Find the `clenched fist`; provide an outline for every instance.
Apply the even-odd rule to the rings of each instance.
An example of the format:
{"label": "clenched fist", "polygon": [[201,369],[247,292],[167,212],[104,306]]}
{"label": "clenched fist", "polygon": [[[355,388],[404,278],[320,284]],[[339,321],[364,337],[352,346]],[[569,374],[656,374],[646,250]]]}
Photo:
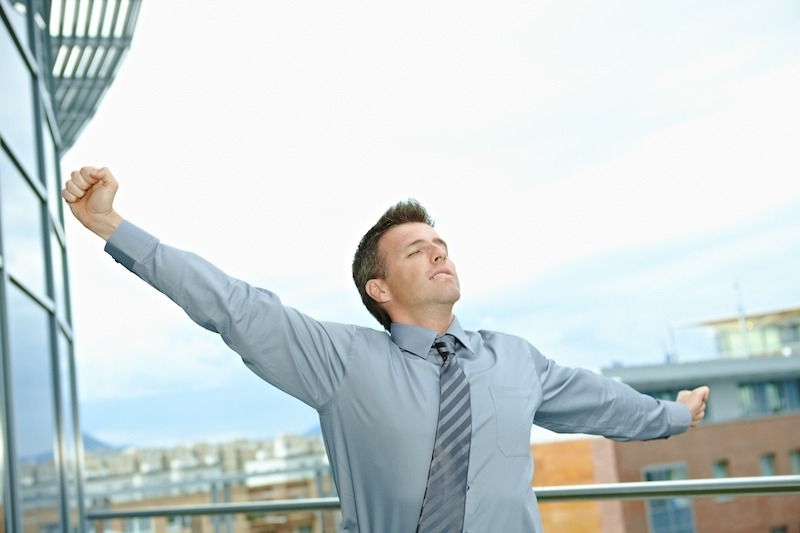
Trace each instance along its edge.
{"label": "clenched fist", "polygon": [[62,196],[69,206],[74,216],[86,227],[106,241],[122,221],[122,217],[113,210],[113,201],[118,188],[118,183],[109,169],[104,167],[99,169],[88,166],[72,172],[62,191]]}
{"label": "clenched fist", "polygon": [[710,392],[709,386],[702,386],[692,390],[683,390],[678,393],[676,401],[687,406],[691,413],[692,419],[691,427],[696,427],[701,419],[705,416],[706,403]]}

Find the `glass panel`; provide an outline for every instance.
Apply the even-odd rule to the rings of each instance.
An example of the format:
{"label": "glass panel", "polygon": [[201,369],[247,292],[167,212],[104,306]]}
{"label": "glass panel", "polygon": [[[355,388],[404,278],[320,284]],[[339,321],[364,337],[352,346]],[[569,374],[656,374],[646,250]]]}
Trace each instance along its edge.
{"label": "glass panel", "polygon": [[800,450],[792,450],[789,455],[790,455],[790,475],[800,475]]}
{"label": "glass panel", "polygon": [[776,475],[775,460],[774,454],[768,453],[760,456],[760,474],[763,476],[772,476]]}
{"label": "glass panel", "polygon": [[147,517],[142,517],[140,518],[131,518],[123,520],[123,532],[128,533],[148,533],[153,531],[152,519]]}
{"label": "glass panel", "polygon": [[800,341],[800,324],[789,324],[784,326],[783,333],[785,337],[785,343],[795,343]]}
{"label": "glass panel", "polygon": [[746,351],[743,337],[739,331],[725,331],[720,333],[718,341],[721,354],[720,355],[727,357],[741,358],[746,356]]}
{"label": "glass panel", "polygon": [[765,329],[764,336],[765,352],[770,355],[776,355],[780,354],[782,345],[780,334],[780,330],[776,327],[770,327]]}
{"label": "glass panel", "polygon": [[775,413],[782,411],[782,406],[780,384],[777,382],[769,382],[764,385],[764,392],[766,407],[766,412]]}
{"label": "glass panel", "polygon": [[784,380],[783,394],[784,408],[788,411],[800,409],[800,379],[790,379],[788,380]]}
{"label": "glass panel", "polygon": [[183,533],[187,531],[192,531],[192,516],[173,516],[167,518],[167,533]]}
{"label": "glass panel", "polygon": [[7,11],[12,25],[21,42],[26,43],[28,42],[27,24],[26,19],[26,7],[18,2],[12,2],[14,5],[14,9]]}
{"label": "glass panel", "polygon": [[0,213],[2,217],[0,224],[3,230],[3,236],[5,256],[5,267],[9,273],[31,290],[43,296],[46,294],[45,275],[45,263],[43,229],[41,213],[41,201],[3,151],[0,155]]}
{"label": "glass panel", "polygon": [[60,197],[61,186],[56,153],[55,146],[49,126],[46,120],[42,123],[43,139],[44,178],[47,188],[47,193],[48,205],[51,215],[55,220],[60,222],[60,208],[61,204]]}
{"label": "glass panel", "polygon": [[738,394],[741,416],[750,416],[755,414],[755,400],[752,386],[745,384],[740,384],[738,387]]}
{"label": "glass panel", "polygon": [[754,415],[767,415],[800,409],[800,379],[785,379],[776,381],[767,381],[739,384],[739,401],[743,416]]}
{"label": "glass panel", "polygon": [[61,244],[56,235],[54,230],[51,230],[51,240],[50,238],[53,278],[53,288],[54,294],[52,295],[56,306],[57,315],[69,322],[69,317],[67,309],[67,299],[65,279],[64,253]]}
{"label": "glass panel", "polygon": [[[659,499],[647,500],[646,504],[650,521],[650,532],[655,533],[694,533],[694,529],[691,500],[687,498],[673,498],[671,499]],[[682,480],[687,478],[685,465],[672,465],[668,466],[647,468],[644,474],[645,481],[659,481]]]}
{"label": "glass panel", "polygon": [[[715,461],[712,465],[712,477],[717,478],[725,478],[730,477],[729,461],[726,459]],[[734,497],[728,496],[715,496],[715,501],[722,503],[732,501]]]}
{"label": "glass panel", "polygon": [[[6,497],[5,490],[5,481],[6,455],[4,443],[6,422],[3,416],[3,412],[0,410],[0,533],[3,533],[5,516],[4,502]],[[0,383],[0,387],[5,387],[5,384]],[[2,337],[0,337],[0,342],[2,341]]]}
{"label": "glass panel", "polygon": [[11,149],[24,168],[32,175],[37,174],[36,160],[34,106],[32,87],[32,77],[23,58],[10,35],[3,30],[0,34],[0,65],[2,65],[2,98],[0,98],[0,131],[4,140]]}
{"label": "glass panel", "polygon": [[69,507],[70,524],[72,529],[77,528],[78,516],[78,491],[79,473],[78,452],[75,445],[77,430],[76,421],[73,416],[74,402],[71,358],[69,340],[61,333],[58,337],[58,349],[61,417],[63,428],[61,437],[62,451],[62,461],[65,477],[67,493],[67,500]]}
{"label": "glass panel", "polygon": [[781,346],[780,331],[778,327],[774,326],[767,326],[749,332],[749,340],[752,355],[757,356],[772,355],[776,355],[780,353]]}
{"label": "glass panel", "polygon": [[727,460],[720,460],[714,462],[712,466],[712,476],[715,478],[725,478],[729,477],[729,464]]}
{"label": "glass panel", "polygon": [[18,470],[23,528],[23,532],[36,532],[59,523],[58,501],[59,491],[54,459],[53,446],[55,437],[54,424],[54,403],[49,334],[48,314],[35,302],[14,285],[9,284],[7,293],[9,354],[11,405],[13,416],[13,434]]}

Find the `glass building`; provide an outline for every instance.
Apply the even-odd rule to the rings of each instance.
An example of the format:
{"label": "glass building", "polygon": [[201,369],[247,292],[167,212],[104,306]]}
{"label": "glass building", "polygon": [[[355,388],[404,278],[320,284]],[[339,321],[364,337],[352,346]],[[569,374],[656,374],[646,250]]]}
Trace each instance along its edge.
{"label": "glass building", "polygon": [[81,475],[82,441],[79,426],[62,203],[60,199],[60,155],[71,146],[94,113],[116,73],[129,46],[142,0],[0,0],[0,354],[0,495],[0,532],[86,531]]}

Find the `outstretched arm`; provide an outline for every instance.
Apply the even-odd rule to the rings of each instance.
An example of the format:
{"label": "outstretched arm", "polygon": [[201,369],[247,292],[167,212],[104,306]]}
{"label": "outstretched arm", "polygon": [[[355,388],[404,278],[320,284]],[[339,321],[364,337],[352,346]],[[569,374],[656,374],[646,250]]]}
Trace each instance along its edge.
{"label": "outstretched arm", "polygon": [[355,327],[317,321],[293,309],[284,306],[275,294],[234,278],[195,254],[162,244],[158,239],[125,220],[114,210],[113,203],[119,184],[107,168],[84,167],[71,173],[61,194],[75,217],[86,227],[106,241],[105,250],[119,263],[179,305],[197,324],[220,335],[223,339],[257,375],[315,408],[325,404],[334,397],[342,380],[357,332]]}
{"label": "outstretched arm", "polygon": [[74,216],[87,228],[106,241],[121,223],[124,219],[113,209],[113,201],[118,188],[118,183],[108,168],[104,167],[99,169],[87,166],[72,172],[62,191],[62,196],[69,206]]}
{"label": "outstretched arm", "polygon": [[705,416],[706,403],[710,392],[709,386],[702,386],[692,390],[683,390],[678,393],[676,401],[685,405],[689,410],[692,416],[692,420],[691,427],[696,427],[701,419]]}

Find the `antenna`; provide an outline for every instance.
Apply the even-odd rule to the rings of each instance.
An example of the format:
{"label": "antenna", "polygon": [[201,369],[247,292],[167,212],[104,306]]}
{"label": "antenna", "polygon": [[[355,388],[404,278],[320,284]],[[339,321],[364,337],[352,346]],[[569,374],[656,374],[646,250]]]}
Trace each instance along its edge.
{"label": "antenna", "polygon": [[738,319],[739,323],[740,333],[742,340],[745,358],[751,358],[751,352],[749,338],[749,334],[747,326],[742,294],[738,281],[734,281],[734,289],[736,294],[737,302]]}
{"label": "antenna", "polygon": [[667,327],[667,339],[665,359],[667,364],[676,363],[677,361],[677,354],[675,342],[675,338],[674,329],[670,323]]}

